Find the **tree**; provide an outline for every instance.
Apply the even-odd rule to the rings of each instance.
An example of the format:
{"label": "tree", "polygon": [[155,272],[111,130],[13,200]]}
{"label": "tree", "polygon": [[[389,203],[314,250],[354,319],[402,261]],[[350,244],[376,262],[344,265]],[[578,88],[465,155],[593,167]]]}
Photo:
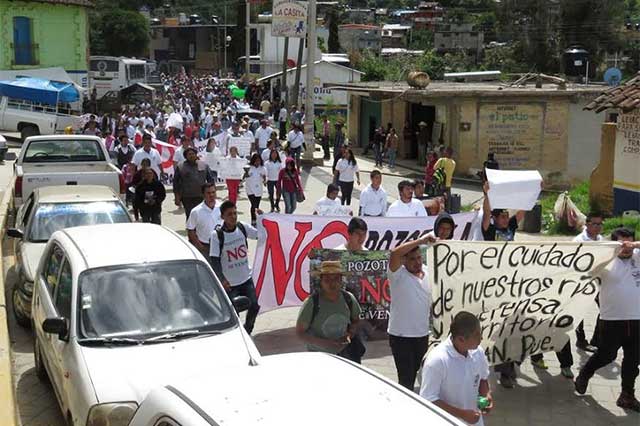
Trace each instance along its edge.
{"label": "tree", "polygon": [[433,48],[433,32],[429,30],[425,29],[415,29],[411,31],[411,41],[409,44],[409,48],[415,50],[423,50],[427,51]]}
{"label": "tree", "polygon": [[109,9],[100,16],[99,29],[91,32],[92,36],[99,39],[91,39],[91,46],[103,46],[104,53],[108,55],[119,56],[143,56],[147,50],[149,41],[149,24],[145,17],[138,12],[125,10]]}
{"label": "tree", "polygon": [[332,7],[327,14],[328,23],[329,27],[328,48],[328,53],[339,53],[341,50],[338,33],[339,31],[338,24],[339,26],[339,14],[336,8]]}

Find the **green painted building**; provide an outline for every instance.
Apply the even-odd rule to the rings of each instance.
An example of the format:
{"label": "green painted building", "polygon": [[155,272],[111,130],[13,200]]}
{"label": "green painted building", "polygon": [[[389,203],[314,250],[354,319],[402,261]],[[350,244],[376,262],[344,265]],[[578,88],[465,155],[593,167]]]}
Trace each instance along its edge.
{"label": "green painted building", "polygon": [[84,87],[88,87],[89,39],[88,8],[93,6],[92,0],[0,0],[0,70],[18,70],[54,67],[62,67],[76,83]]}

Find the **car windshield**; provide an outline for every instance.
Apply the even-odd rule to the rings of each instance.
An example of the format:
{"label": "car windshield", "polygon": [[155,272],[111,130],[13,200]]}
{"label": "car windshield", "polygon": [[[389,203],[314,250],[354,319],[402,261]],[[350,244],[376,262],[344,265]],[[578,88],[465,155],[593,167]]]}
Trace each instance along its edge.
{"label": "car windshield", "polygon": [[99,142],[95,140],[68,139],[62,140],[44,140],[32,141],[27,147],[23,161],[25,163],[65,162],[105,161],[104,154]]}
{"label": "car windshield", "polygon": [[92,269],[80,274],[78,295],[79,305],[78,334],[85,339],[132,338],[142,340],[170,333],[195,330],[199,332],[222,331],[237,325],[237,321],[217,279],[201,261],[184,260],[158,263],[149,263]]}
{"label": "car windshield", "polygon": [[29,242],[47,242],[53,233],[61,229],[79,226],[89,225],[119,223],[126,223],[131,222],[131,218],[121,203],[116,201],[106,201],[102,202],[74,203],[62,204],[64,203],[48,203],[38,205],[31,223],[28,238]]}

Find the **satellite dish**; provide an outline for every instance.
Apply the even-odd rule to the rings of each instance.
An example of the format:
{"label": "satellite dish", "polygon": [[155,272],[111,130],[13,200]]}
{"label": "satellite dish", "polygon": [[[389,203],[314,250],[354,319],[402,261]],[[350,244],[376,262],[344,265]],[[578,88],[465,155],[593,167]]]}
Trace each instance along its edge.
{"label": "satellite dish", "polygon": [[613,68],[608,68],[604,75],[604,81],[610,86],[618,86],[620,83],[622,79],[622,74],[620,70],[620,69],[611,67]]}

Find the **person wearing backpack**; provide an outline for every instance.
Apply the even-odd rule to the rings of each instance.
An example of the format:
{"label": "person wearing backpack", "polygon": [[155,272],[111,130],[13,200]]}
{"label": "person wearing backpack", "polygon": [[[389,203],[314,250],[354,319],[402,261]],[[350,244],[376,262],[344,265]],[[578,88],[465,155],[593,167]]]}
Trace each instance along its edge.
{"label": "person wearing backpack", "polygon": [[342,277],[344,273],[340,261],[323,261],[315,274],[320,276],[320,288],[313,291],[303,304],[298,315],[296,326],[296,334],[306,345],[308,350],[332,353],[360,364],[366,349],[357,332],[361,310],[357,301],[353,295],[342,288]]}
{"label": "person wearing backpack", "polygon": [[210,256],[213,269],[226,291],[230,299],[239,296],[246,296],[251,303],[248,309],[244,326],[247,332],[251,335],[260,306],[258,302],[254,283],[252,279],[252,272],[249,266],[248,257],[248,247],[247,238],[257,239],[257,230],[252,225],[238,221],[236,204],[227,200],[221,204],[220,209],[223,222],[215,228],[211,235],[210,244]]}

